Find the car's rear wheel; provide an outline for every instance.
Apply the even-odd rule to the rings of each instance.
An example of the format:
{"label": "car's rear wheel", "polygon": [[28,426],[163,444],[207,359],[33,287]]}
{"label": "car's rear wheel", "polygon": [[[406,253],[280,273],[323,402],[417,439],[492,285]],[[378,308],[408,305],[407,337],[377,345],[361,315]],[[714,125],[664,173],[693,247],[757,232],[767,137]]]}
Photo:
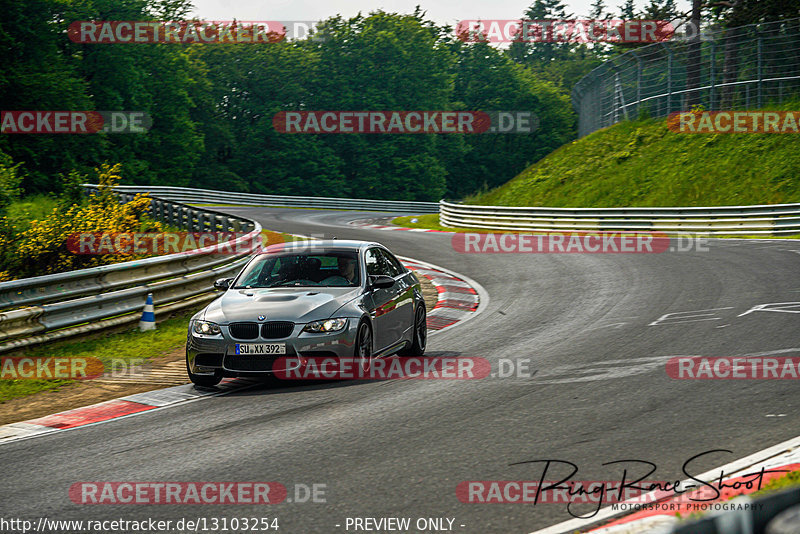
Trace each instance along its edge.
{"label": "car's rear wheel", "polygon": [[402,356],[423,356],[426,349],[427,337],[427,318],[425,305],[421,303],[418,306],[415,314],[415,318],[411,344],[399,353]]}
{"label": "car's rear wheel", "polygon": [[371,328],[367,322],[362,322],[359,326],[357,333],[354,355],[357,364],[360,370],[361,374],[367,374],[371,368],[373,359],[372,342],[372,333]]}
{"label": "car's rear wheel", "polygon": [[223,379],[221,371],[216,371],[211,375],[203,375],[195,374],[191,372],[188,360],[188,353],[186,358],[187,372],[191,382],[197,386],[204,387],[212,387],[217,385]]}

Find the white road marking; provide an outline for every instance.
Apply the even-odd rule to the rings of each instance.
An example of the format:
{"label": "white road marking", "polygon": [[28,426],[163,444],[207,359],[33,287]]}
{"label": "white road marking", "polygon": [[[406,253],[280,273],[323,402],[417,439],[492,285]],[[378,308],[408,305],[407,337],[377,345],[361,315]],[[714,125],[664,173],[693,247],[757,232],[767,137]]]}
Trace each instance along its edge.
{"label": "white road marking", "polygon": [[[753,307],[749,310],[737,316],[738,317],[744,316],[756,311],[791,313],[800,313],[800,302],[785,302],[781,303],[774,303],[760,304]],[[770,308],[770,306],[781,306],[774,308]],[[796,309],[789,309],[791,308],[798,308]]]}
{"label": "white road marking", "polygon": [[[734,307],[723,307],[721,308],[668,313],[663,315],[656,320],[648,324],[647,326],[654,326],[662,324],[666,324],[670,325],[713,320],[720,320],[723,318],[714,316],[716,314],[710,313],[701,313],[704,312],[711,312],[729,309]],[[695,315],[683,315],[685,314],[697,314]]]}

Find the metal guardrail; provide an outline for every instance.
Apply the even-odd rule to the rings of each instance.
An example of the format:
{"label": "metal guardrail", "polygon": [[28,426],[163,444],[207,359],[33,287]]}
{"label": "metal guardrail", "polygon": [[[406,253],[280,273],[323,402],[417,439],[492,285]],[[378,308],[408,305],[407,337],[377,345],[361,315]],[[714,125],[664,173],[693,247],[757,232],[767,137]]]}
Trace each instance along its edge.
{"label": "metal guardrail", "polygon": [[125,193],[140,193],[149,192],[153,196],[161,199],[193,204],[207,204],[211,203],[232,204],[242,204],[258,206],[295,207],[309,208],[378,211],[412,212],[419,213],[438,213],[438,204],[434,202],[402,201],[320,197],[268,195],[178,187],[156,186],[117,186],[114,190]]}
{"label": "metal guardrail", "polygon": [[621,208],[564,208],[487,206],[469,205],[440,201],[440,221],[443,226],[514,231],[548,232],[553,231],[653,231],[669,233],[688,232],[716,235],[779,235],[800,234],[800,204],[757,205],[753,206]]}
{"label": "metal guardrail", "polygon": [[[133,261],[0,283],[0,322],[0,353],[38,343],[86,333],[138,320],[147,293],[153,293],[157,313],[162,314],[197,306],[213,298],[212,286],[215,279],[233,275],[241,269],[254,249],[261,245],[262,228],[257,221],[154,197],[151,203],[150,214],[157,219],[190,231],[235,232],[242,234],[230,241],[200,249]],[[122,201],[131,200],[135,195],[124,192],[119,194]],[[97,186],[86,186],[90,190]]]}
{"label": "metal guardrail", "polygon": [[[131,200],[138,192],[150,191],[158,196],[151,200],[150,215],[157,219],[190,231],[231,231],[244,234],[229,242],[196,250],[116,264],[0,283],[0,330],[0,353],[39,343],[88,333],[138,320],[147,293],[153,293],[156,313],[163,314],[203,304],[215,296],[210,290],[215,279],[235,274],[243,267],[252,251],[261,244],[262,227],[254,220],[185,204],[210,202],[351,209],[429,212],[434,205],[444,226],[515,231],[628,231],[699,232],[711,234],[764,234],[779,235],[800,233],[800,204],[682,208],[534,208],[466,205],[442,201],[438,203],[405,202],[299,197],[286,197],[164,187],[119,186],[115,189],[123,201]],[[98,187],[87,183],[84,187],[89,191]]]}

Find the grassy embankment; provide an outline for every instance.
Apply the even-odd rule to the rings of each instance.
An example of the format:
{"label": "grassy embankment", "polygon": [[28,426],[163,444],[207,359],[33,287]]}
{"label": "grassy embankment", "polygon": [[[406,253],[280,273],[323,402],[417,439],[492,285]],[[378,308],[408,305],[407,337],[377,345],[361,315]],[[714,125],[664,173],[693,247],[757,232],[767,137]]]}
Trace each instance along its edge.
{"label": "grassy embankment", "polygon": [[[561,147],[496,189],[464,199],[465,204],[515,206],[586,207],[710,206],[768,204],[800,202],[800,134],[682,134],[669,131],[665,119],[646,119],[623,123],[601,130]],[[439,223],[437,214],[417,216],[417,223],[410,223],[411,217],[397,218],[394,223],[406,226],[445,229]],[[770,109],[797,109],[800,105],[796,103]]]}

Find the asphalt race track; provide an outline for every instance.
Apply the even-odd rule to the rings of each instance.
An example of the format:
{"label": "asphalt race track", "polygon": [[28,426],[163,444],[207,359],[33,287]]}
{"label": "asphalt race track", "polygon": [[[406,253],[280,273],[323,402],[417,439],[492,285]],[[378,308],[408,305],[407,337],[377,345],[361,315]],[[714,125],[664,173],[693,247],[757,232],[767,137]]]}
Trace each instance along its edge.
{"label": "asphalt race track", "polygon": [[[800,241],[710,240],[708,250],[654,254],[464,254],[454,251],[448,234],[377,230],[347,225],[349,220],[386,214],[256,208],[224,208],[259,219],[264,228],[289,232],[381,241],[399,255],[426,261],[468,276],[488,290],[489,308],[474,319],[429,338],[429,355],[483,357],[496,364],[501,359],[530,359],[528,375],[468,381],[424,380],[262,386],[131,417],[0,446],[0,497],[8,514],[22,518],[79,519],[237,517],[278,517],[281,533],[346,532],[347,517],[451,518],[455,533],[528,533],[572,518],[564,504],[464,504],[456,498],[455,486],[467,480],[539,480],[544,465],[530,460],[566,460],[579,466],[575,480],[615,480],[623,470],[617,465],[601,465],[616,460],[646,460],[658,466],[649,480],[683,480],[682,466],[690,457],[717,448],[733,452],[705,455],[692,464],[693,473],[702,473],[800,434],[796,380],[674,380],[667,375],[664,364],[671,356],[742,356],[768,353],[800,357]],[[277,481],[289,488],[289,500],[295,501],[295,485],[324,484],[324,502],[288,502],[267,506],[237,505],[76,505],[68,497],[69,486],[79,481]]]}

